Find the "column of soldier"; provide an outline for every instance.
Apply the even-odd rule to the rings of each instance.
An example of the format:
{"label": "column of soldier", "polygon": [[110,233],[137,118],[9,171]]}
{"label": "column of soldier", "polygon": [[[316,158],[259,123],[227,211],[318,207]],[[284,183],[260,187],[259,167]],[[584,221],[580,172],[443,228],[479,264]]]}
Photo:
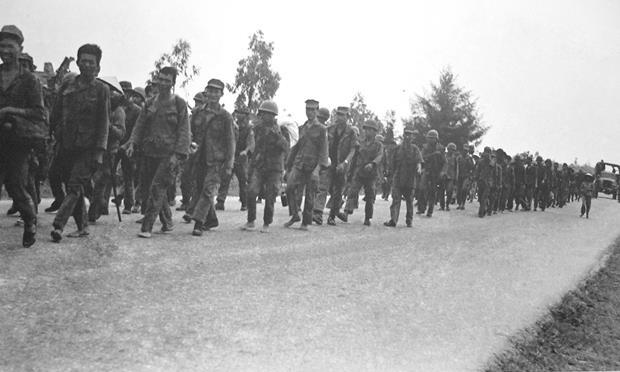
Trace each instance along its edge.
{"label": "column of soldier", "polygon": [[[0,184],[4,184],[14,203],[8,214],[19,213],[24,224],[23,247],[35,244],[40,183],[47,177],[55,200],[45,212],[56,212],[50,237],[55,242],[61,241],[69,217],[73,216],[78,230],[63,236],[76,238],[89,236],[88,225],[107,213],[112,190],[122,178],[122,191],[112,199],[117,208],[124,203],[123,214],[142,213],[139,237],[150,238],[157,216],[161,222],[160,233],[170,233],[174,228],[171,209],[175,201],[177,175],[181,180],[183,221],[194,224],[192,234],[198,236],[219,225],[216,210],[223,210],[232,175],[237,176],[242,211],[247,211],[247,221],[242,230],[255,230],[257,202],[265,204],[261,232],[268,232],[273,220],[276,199],[282,188],[281,203],[288,206],[290,220],[283,225],[290,228],[299,221],[302,231],[312,224],[322,225],[324,210],[329,209],[326,225],[336,225],[336,219],[345,222],[357,207],[360,190],[364,191],[364,225],[371,225],[377,188],[382,188],[385,201],[391,193],[390,219],[383,224],[395,228],[399,219],[401,200],[406,204],[405,225],[412,227],[415,199],[418,214],[431,217],[436,203],[446,212],[454,202],[461,210],[478,195],[480,217],[506,211],[562,207],[568,202],[591,194],[589,176],[540,157],[532,165],[532,158],[510,157],[504,151],[485,148],[480,157],[474,155],[474,147],[466,144],[459,153],[454,143],[442,146],[437,130],[430,130],[423,136],[411,125],[405,125],[402,141],[397,145],[391,129],[379,135],[380,124],[372,120],[363,123],[361,130],[350,124],[348,107],[338,107],[332,124],[328,126],[329,111],[312,98],[305,102],[307,120],[299,129],[299,139],[292,145],[292,133],[277,122],[278,107],[274,101],[261,102],[252,124],[249,109],[240,106],[231,114],[219,103],[225,88],[221,80],[210,79],[204,91],[194,97],[195,105],[190,115],[186,102],[173,92],[178,72],[172,67],[163,67],[151,86],[133,89],[129,82],[121,82],[121,87],[98,78],[103,51],[95,44],[85,44],[76,51],[79,74],[66,74],[42,85],[35,76],[32,58],[22,53],[24,36],[16,26],[4,26],[0,31],[1,82],[0,101]],[[585,204],[581,215],[590,213]]]}

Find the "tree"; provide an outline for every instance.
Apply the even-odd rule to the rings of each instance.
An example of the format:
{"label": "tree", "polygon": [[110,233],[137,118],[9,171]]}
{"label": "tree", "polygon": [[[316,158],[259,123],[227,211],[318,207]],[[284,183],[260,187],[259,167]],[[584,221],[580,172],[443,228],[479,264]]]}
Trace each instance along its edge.
{"label": "tree", "polygon": [[[189,42],[180,38],[173,47],[171,53],[163,53],[160,57],[154,64],[156,70],[150,71],[150,80],[147,84],[155,80],[160,69],[167,66],[173,66],[178,70],[177,81],[182,89],[185,89],[189,82],[199,75],[200,69],[194,65],[190,65],[191,50],[191,46]],[[185,92],[186,97],[189,95]]]}
{"label": "tree", "polygon": [[[369,109],[366,103],[365,103],[363,95],[359,92],[354,95],[352,102],[350,104],[350,114],[351,120],[354,126],[356,126],[361,130],[364,123],[370,120],[375,120],[379,122],[377,117],[373,111]],[[381,133],[382,129],[378,132]]]}
{"label": "tree", "polygon": [[438,131],[441,144],[446,144],[452,142],[459,148],[465,143],[479,144],[483,135],[488,131],[488,127],[482,124],[482,118],[478,111],[476,100],[472,97],[472,93],[457,85],[455,75],[447,68],[440,72],[439,85],[431,84],[431,92],[423,96],[417,96],[411,107],[413,116],[404,122],[413,122],[415,127],[422,133],[426,133],[430,128]]}
{"label": "tree", "polygon": [[273,42],[265,42],[263,32],[259,30],[250,37],[249,47],[250,55],[239,61],[235,81],[233,85],[227,85],[228,90],[234,93],[239,92],[234,106],[238,107],[244,105],[254,112],[262,101],[272,99],[279,87],[281,79],[279,73],[273,71],[270,64],[270,60],[273,55],[274,47]]}

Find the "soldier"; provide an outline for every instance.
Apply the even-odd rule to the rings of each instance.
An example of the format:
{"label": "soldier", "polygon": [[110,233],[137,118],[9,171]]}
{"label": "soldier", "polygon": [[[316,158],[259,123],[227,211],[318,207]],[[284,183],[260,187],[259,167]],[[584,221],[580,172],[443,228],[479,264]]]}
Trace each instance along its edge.
{"label": "soldier", "polygon": [[546,206],[546,201],[545,192],[548,192],[547,183],[547,173],[545,169],[545,165],[541,156],[537,156],[535,170],[536,168],[536,179],[534,197],[534,206],[533,210],[536,211],[539,206],[543,212]]}
{"label": "soldier", "polygon": [[[323,168],[319,167],[317,190],[313,211],[313,222],[318,225],[322,225],[323,221],[323,212],[327,201],[327,197],[329,190],[329,168]],[[319,108],[317,115],[317,119],[326,129],[328,128],[327,121],[331,115],[327,108]]]}
{"label": "soldier", "polygon": [[[116,169],[115,162],[120,144],[121,139],[125,136],[125,124],[126,116],[122,106],[121,106],[123,95],[113,89],[110,93],[110,103],[111,107],[110,124],[107,145],[107,149],[103,157],[103,165],[93,174],[94,188],[93,195],[88,212],[88,218],[89,222],[95,222],[102,214],[107,216],[108,212],[109,197],[112,178],[116,176]],[[119,203],[116,199],[114,202]]]}
{"label": "soldier", "polygon": [[[241,211],[247,210],[246,195],[247,191],[249,159],[254,150],[255,144],[254,133],[250,124],[249,117],[250,112],[248,108],[244,107],[239,107],[233,113],[236,124],[234,127],[236,143],[235,149],[235,159],[232,173],[237,177],[239,190],[239,197],[241,204]],[[216,210],[224,210],[224,204],[227,196],[230,183],[232,176],[223,178],[222,183],[220,186],[215,207]]]}
{"label": "soldier", "polygon": [[531,155],[526,158],[525,175],[524,181],[525,187],[525,202],[526,206],[525,210],[531,210],[533,200],[535,195],[535,191],[537,186],[537,169],[536,165],[532,164],[532,157]]}
{"label": "soldier", "polygon": [[521,206],[523,210],[528,210],[528,207],[526,197],[526,186],[525,181],[526,177],[526,173],[524,165],[522,164],[522,160],[521,156],[517,154],[514,157],[513,171],[514,177],[514,199],[515,211],[519,210],[519,206]]}
{"label": "soldier", "polygon": [[150,238],[154,222],[158,215],[162,223],[161,232],[166,233],[173,230],[172,215],[167,198],[167,192],[175,178],[176,171],[180,161],[186,158],[189,151],[190,132],[187,105],[182,98],[172,93],[172,89],[176,82],[177,70],[173,67],[164,67],[158,72],[157,81],[157,95],[147,100],[146,106],[142,110],[133,130],[132,134],[126,146],[126,154],[131,158],[135,146],[139,145],[142,151],[144,162],[142,186],[148,188],[149,194],[139,237]]}
{"label": "soldier", "polygon": [[424,167],[419,187],[420,193],[418,200],[418,209],[417,214],[422,214],[426,211],[427,217],[432,217],[438,185],[440,178],[440,174],[445,164],[444,147],[438,141],[438,132],[430,129],[426,135],[426,143],[422,146],[422,151]]}
{"label": "soldier", "polygon": [[438,193],[440,200],[440,206],[441,210],[449,211],[450,209],[449,205],[451,204],[454,191],[454,183],[457,171],[457,159],[456,144],[450,142],[447,146],[447,152],[445,155],[445,161],[444,166],[440,175],[440,187]]}
{"label": "soldier", "polygon": [[58,243],[62,238],[62,233],[69,217],[73,214],[78,230],[66,236],[73,237],[82,237],[88,235],[85,201],[85,192],[90,185],[93,174],[102,164],[104,153],[107,147],[107,143],[109,127],[110,97],[109,89],[106,84],[96,79],[100,66],[102,51],[96,44],[85,44],[78,49],[77,56],[77,64],[80,70],[80,74],[66,82],[61,88],[52,112],[50,120],[59,131],[57,139],[60,145],[58,160],[67,169],[61,173],[70,175],[65,181],[67,188],[67,193],[53,222],[54,229],[51,233],[53,241]]}
{"label": "soldier", "polygon": [[595,191],[595,187],[594,183],[595,179],[590,173],[586,173],[583,177],[583,180],[580,186],[580,192],[582,199],[582,204],[580,217],[583,217],[584,213],[586,216],[586,218],[589,218],[589,214],[591,206],[591,200],[593,196]]}
{"label": "soldier", "polygon": [[558,191],[558,207],[563,208],[569,200],[570,175],[570,170],[567,164],[563,162],[562,169],[559,174]]}
{"label": "soldier", "polygon": [[37,78],[29,71],[20,66],[18,59],[22,50],[23,36],[20,30],[14,25],[7,25],[0,28],[0,56],[3,62],[0,69],[0,180],[3,179],[8,193],[13,199],[14,205],[24,221],[24,230],[22,238],[22,246],[31,247],[35,242],[37,222],[36,215],[36,206],[32,195],[27,190],[26,181],[27,177],[28,163],[32,150],[43,150],[48,131],[41,87]]}
{"label": "soldier", "polygon": [[135,195],[135,184],[137,184],[137,168],[136,159],[128,157],[122,149],[124,145],[128,142],[136,122],[140,114],[142,107],[134,102],[131,98],[136,95],[141,95],[136,90],[132,89],[131,83],[127,81],[121,81],[120,84],[125,94],[124,99],[122,103],[122,107],[125,113],[125,134],[120,143],[121,146],[117,156],[114,170],[120,161],[123,181],[123,193],[124,205],[123,214],[138,213],[138,208],[134,209],[136,204]]}
{"label": "soldier", "polygon": [[262,232],[268,232],[270,225],[273,221],[275,199],[278,193],[281,183],[282,174],[284,167],[284,159],[289,147],[289,142],[286,129],[281,129],[275,120],[278,113],[278,108],[274,101],[264,101],[260,106],[258,112],[258,122],[253,129],[256,142],[252,162],[252,173],[247,195],[247,223],[243,226],[244,230],[250,231],[255,229],[257,197],[259,192],[263,189],[264,201],[264,211]]}
{"label": "soldier", "polygon": [[514,169],[514,163],[509,155],[504,153],[504,156],[502,164],[503,184],[500,202],[500,211],[509,210],[511,213],[514,205],[515,176]]}
{"label": "soldier", "polygon": [[217,79],[210,79],[208,83],[204,94],[207,101],[207,105],[203,115],[199,116],[197,125],[202,128],[202,133],[198,140],[198,149],[196,163],[198,177],[202,180],[196,189],[196,193],[194,197],[196,201],[195,206],[191,212],[191,219],[195,222],[192,235],[197,236],[202,236],[208,219],[217,219],[214,209],[214,202],[222,177],[231,177],[235,156],[235,137],[233,120],[231,114],[220,105],[220,100],[223,95],[224,83]]}
{"label": "soldier", "polygon": [[394,159],[393,153],[398,145],[394,139],[394,134],[392,126],[388,126],[385,132],[384,141],[382,142],[384,146],[384,151],[383,162],[382,166],[383,172],[382,176],[383,180],[382,185],[382,199],[388,201],[390,193],[392,189],[391,178],[386,173],[387,169],[392,169],[392,164],[389,163]]}
{"label": "soldier", "polygon": [[364,226],[370,226],[374,210],[374,205],[376,194],[376,182],[379,174],[378,169],[381,163],[383,156],[383,147],[376,137],[379,127],[375,121],[370,120],[363,124],[364,134],[364,139],[360,141],[355,160],[352,165],[353,171],[353,177],[346,202],[345,209],[345,214],[352,214],[354,209],[358,208],[359,191],[363,186],[365,195],[365,213]]}
{"label": "soldier", "polygon": [[458,203],[457,209],[464,210],[467,197],[471,184],[474,168],[474,162],[472,157],[469,153],[469,145],[465,144],[462,151],[457,158],[457,205]]}
{"label": "soldier", "polygon": [[550,185],[550,192],[551,194],[549,200],[549,205],[546,207],[552,207],[559,206],[560,182],[560,174],[561,172],[559,168],[559,163],[554,162],[552,171],[551,176],[552,174]]}
{"label": "soldier", "polygon": [[487,215],[496,214],[498,210],[498,206],[502,182],[502,178],[503,178],[501,166],[498,163],[498,158],[502,155],[498,155],[496,150],[495,152],[491,151],[491,164],[493,167],[493,179],[490,185],[489,203],[490,207],[487,211]]}
{"label": "soldier", "polygon": [[[306,115],[308,119],[300,129],[299,141],[293,146],[287,160],[287,193],[289,212],[291,218],[284,226],[289,227],[297,222],[302,221],[300,229],[307,230],[312,221],[312,216],[318,180],[318,173],[320,168],[324,168],[329,166],[327,135],[327,129],[318,121],[317,116],[319,105],[318,101],[309,98],[306,102]],[[299,216],[298,192],[301,195],[301,187],[305,187],[305,201],[303,211],[303,221]]]}
{"label": "soldier", "polygon": [[389,162],[391,166],[388,170],[388,175],[391,179],[392,187],[392,195],[393,201],[390,207],[390,213],[391,219],[383,224],[390,227],[395,227],[398,221],[401,202],[401,198],[405,198],[406,208],[406,227],[412,227],[413,209],[413,198],[416,176],[420,175],[422,171],[422,155],[419,149],[413,142],[413,134],[414,128],[412,124],[407,124],[404,129],[404,137],[402,143],[396,147],[392,155],[394,159]]}
{"label": "soldier", "polygon": [[494,181],[494,167],[491,161],[491,150],[489,147],[485,147],[483,152],[476,166],[475,174],[478,190],[478,199],[480,204],[478,214],[481,219],[491,211],[489,198],[492,185]]}
{"label": "soldier", "polygon": [[595,167],[595,173],[594,178],[595,176],[594,190],[593,197],[596,198],[598,197],[598,193],[600,189],[601,185],[600,184],[600,179],[602,174],[605,170],[605,163],[603,159],[601,159],[601,161],[596,164]]}

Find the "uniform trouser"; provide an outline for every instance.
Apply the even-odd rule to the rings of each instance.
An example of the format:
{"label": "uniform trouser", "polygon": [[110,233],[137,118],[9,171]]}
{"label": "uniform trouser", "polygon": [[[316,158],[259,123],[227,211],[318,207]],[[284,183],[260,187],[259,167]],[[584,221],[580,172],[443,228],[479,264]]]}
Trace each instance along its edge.
{"label": "uniform trouser", "polygon": [[502,188],[500,196],[499,205],[499,211],[503,211],[507,209],[512,211],[513,205],[513,193],[512,186],[510,185],[504,185]]}
{"label": "uniform trouser", "polygon": [[256,220],[257,198],[262,189],[264,193],[264,208],[263,221],[265,225],[270,225],[273,221],[275,200],[280,188],[282,172],[276,171],[267,171],[255,170],[252,174],[247,192],[247,201],[248,213],[247,218],[248,222],[252,222]]}
{"label": "uniform trouser", "polygon": [[168,201],[167,192],[174,181],[177,167],[170,164],[170,156],[162,157],[157,157],[143,156],[143,162],[144,182],[143,187],[148,187],[149,192],[146,204],[144,217],[141,230],[143,232],[151,232],[155,221],[158,215],[162,224],[166,227],[172,227],[172,213]]}
{"label": "uniform trouser", "polygon": [[412,222],[413,216],[413,198],[414,190],[413,185],[405,186],[393,185],[391,192],[393,201],[390,207],[390,213],[391,219],[394,223],[398,222],[402,198],[405,200],[406,208],[406,223],[409,224]]}
{"label": "uniform trouser", "polygon": [[321,169],[319,172],[319,176],[316,195],[314,203],[314,214],[322,216],[325,206],[327,202],[327,197],[329,190],[331,174],[331,167],[326,169]]}
{"label": "uniform trouser", "polygon": [[521,205],[522,209],[526,209],[525,194],[525,185],[523,184],[515,184],[515,187],[511,198],[513,201],[515,210],[519,210],[518,209]]}
{"label": "uniform trouser", "polygon": [[439,182],[439,176],[435,174],[425,171],[422,175],[420,181],[420,185],[418,197],[418,212],[422,213],[426,210],[428,215],[432,215],[434,208],[438,182]]}
{"label": "uniform trouser", "polygon": [[146,163],[146,157],[141,154],[139,155],[135,155],[134,157],[136,164],[137,169],[136,173],[138,178],[138,180],[135,192],[135,203],[140,205],[141,209],[141,213],[144,214],[146,210],[146,205],[149,193],[148,190],[149,186],[145,163]]}
{"label": "uniform trouser", "polygon": [[592,198],[593,197],[584,195],[583,197],[582,195],[582,202],[581,213],[582,215],[587,213],[589,216],[589,212],[591,207],[591,200]]}
{"label": "uniform trouser", "polygon": [[105,152],[102,165],[93,175],[94,188],[93,195],[88,212],[88,216],[91,221],[99,218],[103,212],[108,208],[109,200],[109,190],[111,186],[113,174],[112,171],[113,161],[117,154],[113,153]]}
{"label": "uniform trouser", "polygon": [[346,183],[346,179],[345,172],[339,172],[334,168],[330,168],[330,182],[329,191],[331,196],[330,201],[330,217],[336,217],[340,210],[342,203],[342,199]]}
{"label": "uniform trouser", "polygon": [[386,200],[388,199],[391,191],[393,190],[392,181],[391,177],[385,177],[384,179],[383,177],[383,182],[381,183],[382,191],[382,198]]}
{"label": "uniform trouser", "polygon": [[[87,228],[87,213],[85,203],[85,199],[87,190],[91,189],[91,182],[93,175],[97,169],[94,165],[93,158],[93,153],[89,150],[73,150],[75,151],[60,150],[59,155],[59,160],[62,161],[69,171],[68,177],[63,180],[67,188],[67,193],[57,213],[53,223],[55,229],[63,230],[70,216],[72,215],[79,231]],[[63,171],[65,176],[68,174]]]}
{"label": "uniform trouser", "polygon": [[449,207],[450,202],[451,203],[454,190],[454,180],[447,178],[440,181],[440,187],[438,193],[441,208]]}
{"label": "uniform trouser", "polygon": [[63,179],[65,179],[65,175],[63,175],[67,168],[62,158],[61,159],[62,154],[60,149],[56,149],[55,153],[52,160],[49,171],[49,175],[48,175],[51,191],[55,201],[62,202],[65,196],[65,193],[63,187]]}
{"label": "uniform trouser", "polygon": [[181,202],[185,205],[189,205],[194,192],[195,184],[195,176],[193,173],[195,169],[195,154],[191,154],[182,164],[181,179],[180,187],[182,198]]}
{"label": "uniform trouser", "polygon": [[230,176],[223,176],[221,185],[219,187],[217,198],[218,202],[224,203],[228,194],[230,183],[234,174],[237,178],[239,187],[239,196],[242,206],[246,206],[246,199],[248,180],[248,166],[247,157],[243,160],[239,159],[235,162],[232,172]]}
{"label": "uniform trouser", "polygon": [[527,185],[526,183],[525,188],[525,203],[528,210],[531,209],[535,194],[535,189],[534,185]]}
{"label": "uniform trouser", "polygon": [[489,210],[490,212],[490,198],[491,188],[486,182],[480,181],[477,183],[478,189],[478,196],[479,206],[478,217],[484,217]]}
{"label": "uniform trouser", "polygon": [[197,200],[192,210],[191,216],[193,220],[202,224],[208,221],[208,216],[214,214],[214,203],[222,177],[223,168],[222,164],[201,164],[197,164],[198,168],[204,168],[199,173],[200,175],[204,175],[201,187],[195,194]]}
{"label": "uniform trouser", "polygon": [[464,205],[466,201],[469,190],[471,184],[468,178],[462,178],[457,180],[457,204],[460,206],[464,206]]}
{"label": "uniform trouser", "polygon": [[535,193],[534,208],[535,209],[539,208],[544,211],[547,206],[547,204],[549,196],[549,190],[544,186],[540,186],[536,189]]}
{"label": "uniform trouser", "polygon": [[36,223],[36,208],[35,203],[31,194],[28,190],[29,168],[29,159],[32,147],[25,143],[11,143],[2,141],[0,144],[0,174],[4,174],[5,178],[4,180],[7,192],[13,200],[13,205],[19,212],[24,221],[24,231],[32,232]]}
{"label": "uniform trouser", "polygon": [[[126,155],[124,151],[118,153],[116,161],[117,163],[120,162],[123,181],[123,189],[124,209],[128,210],[132,209],[133,205],[135,204],[135,200],[136,186],[138,177],[136,163],[135,159],[131,158]],[[113,168],[116,169],[116,166]]]}
{"label": "uniform trouser", "polygon": [[297,168],[293,168],[290,172],[287,178],[287,189],[286,189],[288,201],[289,213],[290,216],[299,216],[300,203],[298,202],[301,198],[301,191],[305,186],[305,197],[302,216],[302,225],[310,225],[312,222],[312,216],[318,181],[318,178],[313,169],[304,170]]}
{"label": "uniform trouser", "polygon": [[351,214],[353,210],[358,208],[359,198],[359,192],[363,186],[364,189],[365,211],[365,219],[372,219],[374,211],[374,204],[376,196],[376,177],[368,178],[361,178],[355,175],[352,181],[347,197],[345,208],[345,212]]}

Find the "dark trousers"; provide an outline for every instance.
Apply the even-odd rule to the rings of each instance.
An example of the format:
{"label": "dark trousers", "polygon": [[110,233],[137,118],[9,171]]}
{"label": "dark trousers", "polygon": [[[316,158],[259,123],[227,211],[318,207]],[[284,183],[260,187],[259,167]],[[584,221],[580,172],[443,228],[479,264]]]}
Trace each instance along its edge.
{"label": "dark trousers", "polygon": [[[138,177],[136,163],[135,159],[129,157],[122,151],[118,153],[116,161],[117,163],[120,162],[122,175],[123,179],[123,189],[124,209],[131,210],[135,203],[135,194]],[[113,168],[116,169],[116,166]]]}
{"label": "dark trousers", "polygon": [[312,216],[316,194],[318,178],[313,169],[304,170],[297,168],[293,168],[290,172],[287,178],[287,188],[286,190],[289,203],[289,215],[294,216],[299,214],[300,206],[298,202],[301,198],[301,191],[305,186],[305,198],[302,216],[302,225],[310,225],[312,222]]}
{"label": "dark trousers", "polygon": [[167,192],[171,185],[174,181],[176,172],[176,166],[172,166],[169,157],[150,157],[144,156],[143,161],[144,182],[143,187],[148,187],[149,190],[141,232],[151,232],[158,215],[162,224],[167,227],[172,227],[172,214],[168,203]]}
{"label": "dark trousers", "polygon": [[349,189],[345,206],[345,213],[352,214],[353,210],[358,208],[359,198],[359,192],[363,186],[365,197],[364,196],[365,203],[365,219],[372,219],[374,211],[374,204],[376,197],[376,177],[368,178],[361,178],[355,175]]}
{"label": "dark trousers", "polygon": [[346,183],[346,174],[344,171],[339,173],[336,169],[332,167],[329,172],[330,172],[329,182],[330,180],[329,192],[331,196],[330,201],[330,217],[336,217],[340,210],[342,203],[342,199]]}
{"label": "dark trousers", "polygon": [[107,214],[107,212],[109,201],[112,179],[115,175],[112,168],[114,159],[116,158],[116,154],[105,152],[102,165],[93,175],[94,188],[90,206],[88,212],[89,221],[97,220],[102,214]]}
{"label": "dark trousers", "polygon": [[264,199],[264,208],[263,221],[265,225],[269,225],[273,222],[274,208],[275,200],[279,192],[281,181],[281,172],[277,171],[268,171],[264,172],[256,169],[252,174],[247,192],[247,201],[248,213],[247,218],[248,222],[256,221],[257,198],[262,189],[263,193]]}
{"label": "dark trousers", "polygon": [[398,222],[401,204],[402,199],[406,200],[405,201],[406,207],[406,223],[409,224],[412,222],[413,214],[413,196],[414,192],[413,185],[409,186],[400,186],[394,185],[392,188],[392,197],[393,201],[390,207],[390,212],[391,220],[396,223]]}
{"label": "dark trousers", "polygon": [[60,151],[61,150],[57,149],[54,155],[50,166],[48,178],[52,194],[56,202],[61,203],[65,196],[65,192],[63,186],[63,180],[67,176],[62,174],[67,172],[67,167],[60,155]]}
{"label": "dark trousers", "polygon": [[432,215],[434,209],[436,198],[437,191],[437,187],[439,180],[439,175],[426,171],[422,175],[420,182],[418,204],[418,211],[423,214],[426,210],[427,215]]}
{"label": "dark trousers", "polygon": [[180,187],[181,191],[182,199],[181,201],[183,205],[189,205],[196,185],[196,178],[194,172],[195,168],[194,166],[196,157],[193,153],[182,163],[181,180]]}
{"label": "dark trousers", "polygon": [[209,215],[214,213],[214,203],[221,181],[222,165],[218,164],[210,165],[197,163],[198,168],[202,168],[197,174],[203,175],[201,187],[197,189],[195,195],[196,201],[193,205],[191,217],[196,221],[203,224],[206,222]]}
{"label": "dark trousers", "polygon": [[591,200],[592,198],[593,197],[584,195],[582,199],[581,215],[587,214],[588,216],[591,206]]}
{"label": "dark trousers", "polygon": [[525,209],[529,210],[531,209],[535,194],[535,189],[534,185],[527,185],[526,183],[525,188],[525,203],[527,208]]}
{"label": "dark trousers", "polygon": [[85,199],[87,191],[92,189],[91,182],[93,175],[97,169],[93,161],[93,153],[89,150],[77,150],[69,151],[60,149],[58,159],[64,167],[62,171],[64,177],[63,181],[66,185],[67,193],[55,217],[53,224],[55,229],[63,230],[70,216],[72,215],[79,231],[87,228],[87,216],[85,204]]}
{"label": "dark trousers", "polygon": [[4,174],[4,180],[7,192],[13,200],[13,205],[19,212],[24,221],[24,227],[25,231],[32,231],[36,223],[36,205],[32,194],[32,190],[28,192],[29,176],[29,160],[32,147],[25,143],[14,143],[2,141],[0,144],[0,174]]}
{"label": "dark trousers", "polygon": [[246,206],[246,199],[248,179],[248,163],[246,157],[244,161],[240,159],[235,162],[233,170],[231,175],[227,177],[223,175],[221,184],[219,187],[217,198],[218,202],[224,203],[228,194],[230,183],[232,179],[233,175],[237,177],[239,189],[239,196],[242,206]]}
{"label": "dark trousers", "polygon": [[477,185],[478,187],[478,196],[479,206],[478,217],[484,217],[488,211],[490,211],[489,199],[491,188],[486,182],[482,181],[478,181]]}
{"label": "dark trousers", "polygon": [[538,206],[543,211],[545,210],[548,204],[549,195],[549,191],[547,187],[543,185],[544,186],[539,186],[536,190],[535,194],[534,207],[535,210]]}
{"label": "dark trousers", "polygon": [[440,187],[438,193],[440,205],[441,208],[448,208],[451,203],[454,190],[454,180],[452,179],[446,178],[440,181]]}
{"label": "dark trousers", "polygon": [[327,202],[327,196],[329,192],[330,178],[331,172],[331,168],[329,168],[320,170],[318,182],[317,187],[317,191],[314,204],[314,213],[318,215],[322,215]]}
{"label": "dark trousers", "polygon": [[469,179],[467,178],[462,178],[457,180],[457,204],[462,207],[465,205],[470,187],[471,183]]}

